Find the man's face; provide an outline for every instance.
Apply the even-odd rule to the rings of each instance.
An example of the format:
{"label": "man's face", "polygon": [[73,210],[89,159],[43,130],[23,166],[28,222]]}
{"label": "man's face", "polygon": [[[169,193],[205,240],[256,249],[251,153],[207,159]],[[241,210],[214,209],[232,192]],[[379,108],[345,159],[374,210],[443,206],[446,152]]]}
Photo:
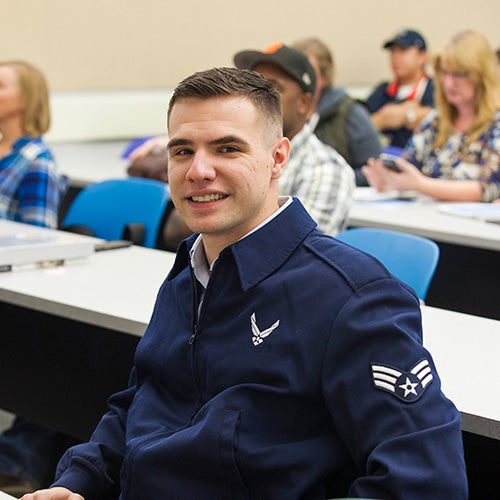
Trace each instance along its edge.
{"label": "man's face", "polygon": [[284,135],[290,139],[302,129],[307,119],[309,109],[312,95],[304,93],[299,84],[286,73],[277,66],[269,63],[260,63],[253,69],[270,81],[280,90],[283,113],[283,127]]}
{"label": "man's face", "polygon": [[420,51],[416,46],[408,47],[393,45],[390,49],[390,62],[393,73],[397,80],[404,84],[410,83],[414,83],[414,80],[419,78],[423,72],[427,56],[425,51]]}
{"label": "man's face", "polygon": [[277,209],[278,181],[289,154],[289,141],[280,137],[279,127],[271,125],[249,100],[237,97],[206,99],[180,99],[172,108],[169,120],[168,175],[172,199],[180,215],[193,232],[203,233],[204,241],[217,241],[218,246],[226,246],[238,240],[272,214]]}

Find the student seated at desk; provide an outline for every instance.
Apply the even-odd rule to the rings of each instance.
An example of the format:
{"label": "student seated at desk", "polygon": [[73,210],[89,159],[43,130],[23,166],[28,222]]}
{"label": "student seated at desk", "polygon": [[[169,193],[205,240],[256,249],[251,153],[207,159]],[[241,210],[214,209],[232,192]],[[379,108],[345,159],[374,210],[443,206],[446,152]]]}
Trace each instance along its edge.
{"label": "student seated at desk", "polygon": [[[66,179],[59,175],[51,152],[41,137],[50,127],[50,114],[47,84],[41,72],[30,64],[22,61],[0,62],[0,218],[51,228],[57,228],[58,209],[61,198],[67,186]],[[56,456],[52,456],[59,445],[59,435],[54,432],[18,417],[11,428],[0,436],[0,489],[16,496],[46,484],[47,476],[53,474]]]}
{"label": "student seated at desk", "polygon": [[413,291],[388,273],[377,260],[322,233],[297,198],[280,197],[278,184],[289,157],[290,141],[284,136],[280,94],[273,84],[255,72],[230,68],[217,68],[191,75],[177,86],[170,102],[167,118],[169,137],[168,179],[174,205],[195,234],[180,245],[174,266],[159,291],[151,321],[138,346],[129,388],[110,398],[110,411],[103,417],[89,442],[70,449],[62,458],[53,488],[23,497],[27,500],[64,500],[118,498],[122,500],[191,499],[321,499],[328,495],[415,500],[424,498],[464,500],[468,494],[461,438],[460,413],[441,391],[439,378],[429,353],[422,347],[420,305]]}
{"label": "student seated at desk", "polygon": [[[307,56],[298,50],[276,42],[263,51],[242,51],[237,53],[234,58],[235,65],[240,68],[254,70],[262,74],[271,81],[280,89],[283,112],[283,122],[284,134],[291,142],[292,147],[286,170],[280,180],[280,193],[298,197],[316,221],[320,229],[328,234],[334,235],[345,227],[349,210],[352,204],[355,176],[353,171],[342,156],[330,146],[320,140],[314,133],[308,122],[316,86],[315,71]],[[174,208],[169,213],[163,232],[164,249],[175,250],[180,242],[192,232]],[[167,138],[159,137],[150,140],[131,155],[136,160],[153,151],[160,150]],[[134,160],[127,172],[132,175],[155,176],[162,175],[153,162],[149,162],[150,167],[136,168]]]}
{"label": "student seated at desk", "polygon": [[434,90],[433,79],[428,76],[426,70],[428,55],[427,43],[422,35],[417,31],[405,29],[399,32],[382,46],[389,54],[393,79],[379,84],[368,97],[365,104],[371,114],[372,121],[382,135],[384,144],[401,148],[405,146],[412,133],[421,121],[434,106]]}
{"label": "student seated at desk", "polygon": [[436,94],[436,109],[430,112],[413,135],[405,149],[402,158],[397,159],[396,163],[401,172],[396,172],[385,167],[381,159],[370,159],[363,170],[370,184],[380,191],[393,190],[412,190],[436,199],[451,201],[491,202],[500,196],[500,95],[495,54],[485,37],[478,32],[466,31],[456,35],[434,58]]}

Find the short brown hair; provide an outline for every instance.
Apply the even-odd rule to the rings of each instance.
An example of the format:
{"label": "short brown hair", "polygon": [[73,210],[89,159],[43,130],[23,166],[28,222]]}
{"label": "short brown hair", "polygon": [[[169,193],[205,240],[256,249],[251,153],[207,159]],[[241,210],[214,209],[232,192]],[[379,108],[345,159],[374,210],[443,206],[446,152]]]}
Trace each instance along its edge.
{"label": "short brown hair", "polygon": [[15,71],[18,78],[20,93],[25,108],[23,118],[23,128],[24,132],[33,137],[38,137],[45,133],[50,127],[50,123],[51,119],[50,114],[49,93],[47,83],[43,74],[35,67],[31,64],[24,61],[8,61],[6,62],[0,62],[0,66],[6,66],[11,68]]}
{"label": "short brown hair", "polygon": [[283,124],[281,101],[281,95],[271,82],[255,71],[226,67],[221,67],[195,73],[180,82],[173,92],[168,108],[167,119],[169,119],[174,104],[180,99],[188,98],[205,99],[224,97],[240,97],[250,100],[255,106],[267,119],[271,123],[278,126],[281,133]]}

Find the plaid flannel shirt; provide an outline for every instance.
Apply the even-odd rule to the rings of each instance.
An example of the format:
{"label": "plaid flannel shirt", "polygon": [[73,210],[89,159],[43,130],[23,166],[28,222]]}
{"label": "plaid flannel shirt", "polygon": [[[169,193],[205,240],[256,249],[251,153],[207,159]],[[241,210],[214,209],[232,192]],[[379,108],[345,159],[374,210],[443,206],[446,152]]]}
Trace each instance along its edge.
{"label": "plaid flannel shirt", "polygon": [[0,159],[0,218],[53,228],[57,228],[59,203],[65,188],[65,179],[58,176],[54,159],[49,149],[42,139],[25,136],[16,141],[13,145],[11,152]]}
{"label": "plaid flannel shirt", "polygon": [[280,194],[298,197],[307,210],[317,223],[320,230],[327,234],[334,235],[344,228],[347,222],[349,210],[352,203],[355,184],[355,179],[353,169],[337,151],[330,146],[323,143],[314,135],[310,126],[306,124],[300,132],[294,136],[291,142],[291,151],[288,163],[280,179]]}

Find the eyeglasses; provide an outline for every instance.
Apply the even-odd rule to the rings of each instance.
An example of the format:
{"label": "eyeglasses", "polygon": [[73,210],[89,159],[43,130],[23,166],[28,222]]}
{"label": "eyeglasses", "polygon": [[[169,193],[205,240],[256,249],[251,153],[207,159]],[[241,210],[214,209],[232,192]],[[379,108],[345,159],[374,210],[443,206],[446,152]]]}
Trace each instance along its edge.
{"label": "eyeglasses", "polygon": [[455,80],[463,80],[469,77],[469,72],[467,71],[449,71],[442,68],[439,69],[439,74],[442,79],[449,77]]}

